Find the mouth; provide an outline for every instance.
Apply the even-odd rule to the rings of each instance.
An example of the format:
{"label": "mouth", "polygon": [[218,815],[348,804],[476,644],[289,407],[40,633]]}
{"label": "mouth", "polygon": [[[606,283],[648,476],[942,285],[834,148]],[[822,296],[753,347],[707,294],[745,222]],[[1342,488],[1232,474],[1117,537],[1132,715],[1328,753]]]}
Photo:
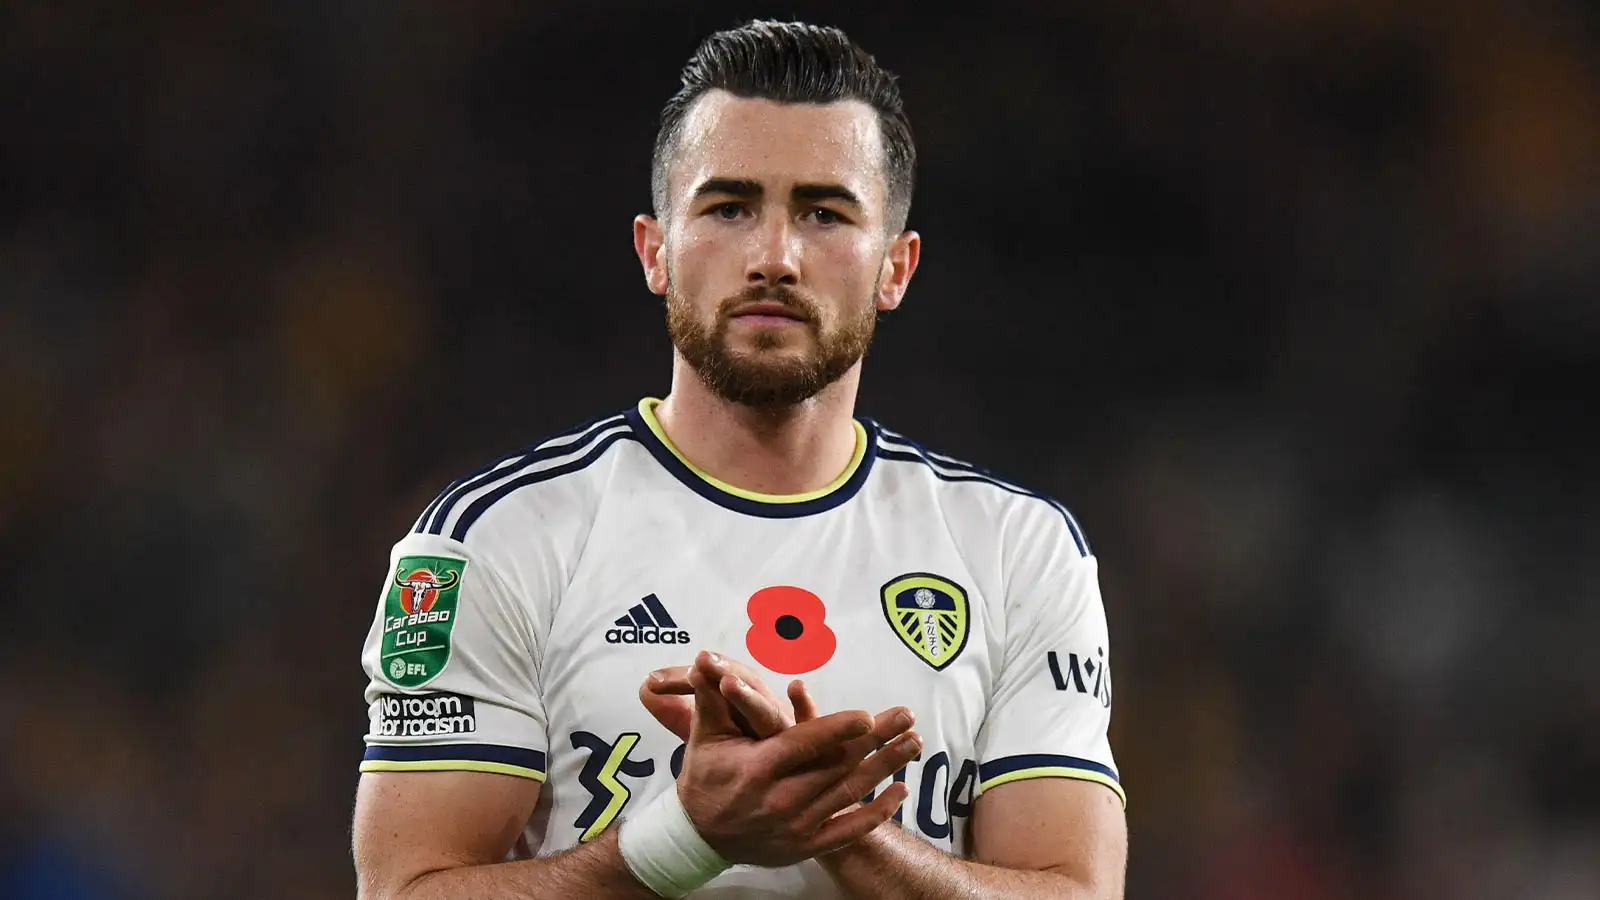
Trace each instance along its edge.
{"label": "mouth", "polygon": [[734,310],[731,318],[748,321],[757,324],[791,322],[804,322],[804,318],[790,307],[782,303],[770,301],[761,301],[742,305]]}

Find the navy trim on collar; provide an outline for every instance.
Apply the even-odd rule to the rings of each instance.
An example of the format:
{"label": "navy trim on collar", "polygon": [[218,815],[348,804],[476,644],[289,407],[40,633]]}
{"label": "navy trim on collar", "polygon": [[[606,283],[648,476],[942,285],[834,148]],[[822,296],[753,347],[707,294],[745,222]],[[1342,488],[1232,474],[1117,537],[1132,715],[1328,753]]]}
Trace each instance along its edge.
{"label": "navy trim on collar", "polygon": [[867,445],[862,461],[846,482],[824,496],[805,501],[789,503],[759,501],[725,492],[706,481],[682,462],[673,451],[662,443],[644,420],[637,408],[631,408],[624,413],[637,438],[660,464],[679,481],[704,498],[731,511],[763,518],[798,518],[825,512],[843,504],[856,495],[867,481],[877,456],[878,428],[870,419],[858,420],[866,431]]}

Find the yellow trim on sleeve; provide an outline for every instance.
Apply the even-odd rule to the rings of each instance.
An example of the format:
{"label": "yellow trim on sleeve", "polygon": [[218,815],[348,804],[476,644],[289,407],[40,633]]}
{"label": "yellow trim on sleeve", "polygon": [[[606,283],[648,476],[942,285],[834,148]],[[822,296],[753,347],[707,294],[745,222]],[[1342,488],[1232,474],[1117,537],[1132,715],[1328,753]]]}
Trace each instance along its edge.
{"label": "yellow trim on sleeve", "polygon": [[1127,797],[1124,789],[1118,782],[1102,773],[1089,770],[1066,767],[1052,767],[1048,766],[1022,769],[1004,773],[980,784],[980,793],[1006,783],[1030,779],[1056,777],[1088,781],[1102,784],[1115,792],[1126,810]]}
{"label": "yellow trim on sleeve", "polygon": [[426,760],[412,761],[366,760],[360,763],[359,771],[364,772],[468,771],[494,773],[530,779],[543,783],[546,779],[546,773],[525,767],[490,761],[456,760]]}
{"label": "yellow trim on sleeve", "polygon": [[666,448],[696,476],[718,490],[736,497],[756,502],[776,504],[791,504],[813,501],[836,491],[848,482],[864,461],[868,447],[868,436],[860,421],[852,421],[856,436],[856,446],[852,458],[841,474],[829,484],[817,490],[796,494],[765,494],[736,487],[707,473],[690,462],[668,438],[655,415],[655,409],[661,402],[660,398],[646,398],[641,400],[638,407],[641,417],[657,439]]}

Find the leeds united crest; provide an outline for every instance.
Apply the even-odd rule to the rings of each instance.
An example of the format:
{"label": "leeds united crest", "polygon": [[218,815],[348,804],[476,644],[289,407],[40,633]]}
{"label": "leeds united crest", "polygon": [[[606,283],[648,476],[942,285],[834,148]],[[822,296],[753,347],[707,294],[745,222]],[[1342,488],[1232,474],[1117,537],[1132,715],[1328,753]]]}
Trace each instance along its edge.
{"label": "leeds united crest", "polygon": [[965,590],[950,580],[928,573],[911,573],[896,578],[883,586],[880,593],[884,612],[891,628],[904,644],[935,670],[943,670],[961,653],[967,641],[969,629],[969,603]]}

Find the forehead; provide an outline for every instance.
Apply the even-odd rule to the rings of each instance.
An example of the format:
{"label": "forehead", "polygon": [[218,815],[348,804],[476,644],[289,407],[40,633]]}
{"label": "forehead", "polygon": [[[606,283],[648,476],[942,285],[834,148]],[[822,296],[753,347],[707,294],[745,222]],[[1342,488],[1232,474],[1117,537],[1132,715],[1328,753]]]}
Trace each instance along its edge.
{"label": "forehead", "polygon": [[758,182],[775,192],[795,183],[837,183],[850,189],[870,205],[881,208],[884,189],[880,130],[875,112],[864,102],[850,100],[824,104],[789,104],[763,99],[739,97],[714,89],[695,102],[685,119],[670,178],[674,196],[712,177],[746,179]]}

